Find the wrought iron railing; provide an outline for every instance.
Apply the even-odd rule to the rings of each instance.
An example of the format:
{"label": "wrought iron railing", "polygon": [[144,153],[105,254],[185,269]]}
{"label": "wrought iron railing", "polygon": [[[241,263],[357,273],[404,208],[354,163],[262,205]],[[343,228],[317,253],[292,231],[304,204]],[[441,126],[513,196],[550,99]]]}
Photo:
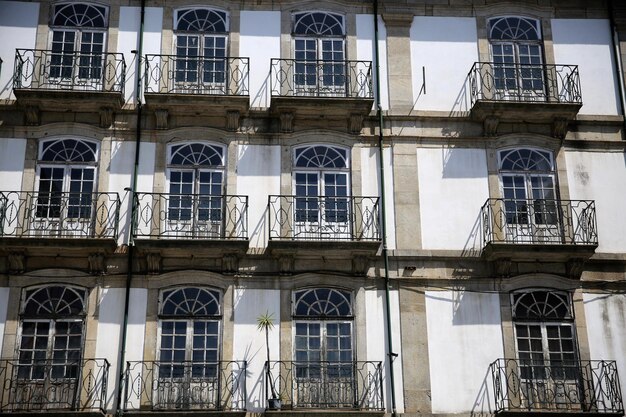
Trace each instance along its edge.
{"label": "wrought iron railing", "polygon": [[490,243],[533,244],[562,244],[585,245],[598,245],[596,218],[595,202],[591,200],[551,200],[543,199],[525,200],[503,199],[488,199],[481,209],[481,216],[483,240],[483,245]]}
{"label": "wrought iron railing", "polygon": [[266,399],[271,399],[278,395],[284,408],[344,409],[367,410],[365,411],[384,410],[382,376],[382,362],[369,361],[337,362],[320,361],[316,362],[292,361],[278,361],[265,363],[265,380]]}
{"label": "wrought iron railing", "polygon": [[119,219],[120,200],[118,193],[89,193],[44,191],[36,192],[0,191],[0,237],[79,238],[117,238]]}
{"label": "wrought iron railing", "polygon": [[615,361],[553,361],[506,359],[498,359],[490,365],[495,399],[495,412],[514,411],[555,411],[608,413],[623,414],[624,409],[617,367]]}
{"label": "wrought iron railing", "polygon": [[62,360],[52,359],[23,362],[16,360],[0,360],[0,412],[25,412],[53,410],[79,411],[98,410],[105,414],[107,387],[110,363],[105,359]]}
{"label": "wrought iron railing", "polygon": [[380,241],[379,197],[305,197],[289,195],[270,195],[268,204],[269,226],[269,240],[275,239],[292,240],[330,240],[353,241]]}
{"label": "wrought iron railing", "polygon": [[468,77],[472,106],[479,100],[494,101],[567,103],[582,104],[580,79],[577,65],[520,64],[506,63],[476,62],[470,71]]}
{"label": "wrought iron railing", "polygon": [[180,194],[158,193],[136,193],[134,199],[135,211],[134,238],[145,237],[167,239],[215,239],[244,240],[248,238],[248,197],[236,195]]}
{"label": "wrought iron railing", "polygon": [[249,94],[249,58],[235,57],[214,58],[167,55],[145,55],[145,93],[179,94],[224,95],[245,96]]}
{"label": "wrought iron railing", "polygon": [[170,362],[145,361],[141,362],[128,362],[125,373],[123,406],[125,411],[138,410],[192,410],[233,411],[246,409],[246,361],[232,361],[198,362],[182,361]]}
{"label": "wrought iron railing", "polygon": [[310,97],[333,97],[373,99],[372,74],[372,61],[351,61],[347,60],[341,61],[313,60],[271,59],[271,96]]}
{"label": "wrought iron railing", "polygon": [[126,66],[123,55],[119,53],[89,53],[77,51],[61,51],[26,49],[17,49],[16,53],[13,83],[14,89],[34,89],[83,91],[124,93]]}

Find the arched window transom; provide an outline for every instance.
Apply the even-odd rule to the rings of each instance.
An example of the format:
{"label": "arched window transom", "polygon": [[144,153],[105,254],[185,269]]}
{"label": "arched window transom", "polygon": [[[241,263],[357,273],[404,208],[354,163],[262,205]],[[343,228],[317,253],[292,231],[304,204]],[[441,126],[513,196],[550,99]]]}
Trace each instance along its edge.
{"label": "arched window transom", "polygon": [[541,38],[538,20],[519,17],[498,17],[489,20],[490,33],[489,38],[493,40],[532,41],[539,41]]}
{"label": "arched window transom", "polygon": [[500,151],[500,169],[508,171],[537,171],[550,172],[554,171],[554,167],[552,155],[550,152],[533,149],[521,148],[523,149],[516,149]]}
{"label": "arched window transom", "polygon": [[70,3],[64,3],[55,5],[52,21],[52,26],[91,28],[107,28],[107,9],[103,6],[72,2]]}
{"label": "arched window transom", "polygon": [[318,288],[296,291],[295,296],[294,315],[299,317],[332,318],[337,318],[341,317],[346,318],[352,316],[352,310],[351,297],[350,293],[346,291],[328,288]]}
{"label": "arched window transom", "polygon": [[191,143],[189,144],[175,145],[171,146],[170,163],[171,165],[175,165],[199,167],[218,167],[224,165],[223,152],[224,152],[222,147],[200,143]]}
{"label": "arched window transom", "polygon": [[43,141],[42,146],[40,160],[45,162],[82,163],[96,162],[97,145],[95,143],[74,139],[60,139],[56,140]]}
{"label": "arched window transom", "polygon": [[300,36],[304,35],[317,36],[345,36],[344,21],[344,17],[338,14],[322,12],[307,12],[305,13],[299,13],[294,16],[294,34]]}
{"label": "arched window transom", "polygon": [[294,165],[299,168],[335,168],[344,169],[348,167],[348,161],[347,150],[338,147],[318,145],[296,148]]}
{"label": "arched window transom", "polygon": [[513,318],[520,320],[568,320],[573,318],[569,297],[568,293],[544,290],[535,290],[530,292],[516,293],[513,296]]}
{"label": "arched window transom", "polygon": [[23,315],[31,317],[38,316],[75,316],[85,314],[85,302],[86,290],[65,286],[47,286],[26,291],[25,298],[23,305]]}
{"label": "arched window transom", "polygon": [[227,16],[225,12],[211,9],[199,8],[195,8],[191,9],[184,9],[178,10],[176,19],[175,30],[180,31],[194,32],[215,33],[225,33],[228,31]]}
{"label": "arched window transom", "polygon": [[219,316],[221,312],[220,307],[220,292],[203,288],[187,287],[163,291],[160,311],[160,315],[165,316],[196,317],[206,317]]}

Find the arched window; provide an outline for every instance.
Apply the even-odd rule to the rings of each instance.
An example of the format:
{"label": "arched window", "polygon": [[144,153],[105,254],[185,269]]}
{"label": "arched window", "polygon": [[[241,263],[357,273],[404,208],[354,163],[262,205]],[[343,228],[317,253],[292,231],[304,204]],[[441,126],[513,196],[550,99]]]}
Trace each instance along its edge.
{"label": "arched window", "polygon": [[[332,403],[334,407],[349,407],[354,405],[353,397],[355,385],[354,374],[353,319],[353,306],[351,293],[344,290],[329,288],[313,288],[294,291],[293,316],[295,329],[294,344],[294,353],[297,401],[301,406],[325,406]],[[327,387],[329,392],[320,387]]]}
{"label": "arched window", "polygon": [[52,285],[25,290],[20,312],[20,322],[21,328],[19,350],[19,368],[18,379],[34,380],[77,378],[82,357],[84,330],[84,318],[86,314],[86,301],[87,291],[81,288],[59,285]]}
{"label": "arched window", "polygon": [[168,158],[168,171],[169,190],[168,219],[170,223],[168,229],[173,233],[186,233],[190,236],[219,237],[222,231],[223,206],[224,200],[223,193],[224,171],[224,147],[201,142],[192,143],[174,144],[169,147]]}
{"label": "arched window", "polygon": [[158,365],[159,386],[157,402],[159,408],[188,408],[194,405],[218,407],[220,399],[214,397],[218,390],[219,379],[218,374],[220,355],[220,324],[222,316],[221,301],[221,292],[203,287],[180,287],[161,291],[159,302],[159,330]]}
{"label": "arched window", "polygon": [[293,174],[295,197],[295,211],[296,233],[300,238],[309,235],[319,238],[320,234],[339,239],[350,237],[350,208],[349,163],[348,150],[340,147],[327,145],[308,145],[294,149]]}
{"label": "arched window", "polygon": [[[518,358],[520,362],[520,377],[525,381],[530,401],[539,401],[538,397],[552,390],[552,394],[542,398],[554,400],[559,395],[558,390],[563,395],[569,395],[570,388],[564,380],[575,380],[579,370],[575,330],[570,293],[546,289],[535,289],[516,292],[511,295],[512,307],[512,314],[515,327],[516,343]],[[576,386],[574,381],[574,391]]]}
{"label": "arched window", "polygon": [[506,215],[507,229],[507,240],[518,241],[533,239],[548,241],[561,238],[561,231],[556,226],[558,222],[557,209],[555,166],[552,152],[529,148],[518,148],[499,151],[499,168]]}
{"label": "arched window", "polygon": [[190,8],[176,10],[174,28],[176,37],[175,44],[176,65],[174,78],[178,89],[183,91],[210,93],[216,90],[223,93],[226,80],[228,18],[226,12],[207,8]]}
{"label": "arched window", "polygon": [[495,86],[501,99],[518,100],[522,98],[526,101],[531,100],[546,101],[543,76],[542,40],[539,20],[533,19],[507,16],[488,19],[489,38],[491,45],[491,50],[494,67],[494,78]]}
{"label": "arched window", "polygon": [[295,61],[295,86],[297,94],[337,95],[346,91],[345,53],[345,31],[344,16],[337,14],[317,11],[313,12],[296,13],[293,17],[294,55]]}
{"label": "arched window", "polygon": [[[96,184],[96,172],[98,145],[94,142],[71,138],[43,140],[40,144],[38,166],[38,188],[36,214],[37,221],[43,223],[38,225],[38,229],[51,228],[57,228],[64,231],[83,231],[92,215],[92,205]],[[51,219],[64,219],[64,221],[51,221]]]}
{"label": "arched window", "polygon": [[108,9],[104,6],[73,2],[54,4],[51,22],[52,36],[51,45],[52,53],[50,65],[50,78],[71,79],[75,77],[81,79],[93,79],[100,80],[102,76],[103,54],[105,50],[106,32],[108,25]]}

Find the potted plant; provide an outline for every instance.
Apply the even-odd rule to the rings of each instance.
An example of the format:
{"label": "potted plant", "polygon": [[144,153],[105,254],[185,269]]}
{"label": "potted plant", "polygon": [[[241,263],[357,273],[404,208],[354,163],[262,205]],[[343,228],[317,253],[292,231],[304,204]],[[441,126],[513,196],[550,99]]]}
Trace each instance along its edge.
{"label": "potted plant", "polygon": [[279,393],[277,392],[271,372],[270,366],[269,332],[274,326],[274,320],[273,315],[266,311],[265,313],[257,317],[258,330],[264,331],[265,335],[266,355],[267,355],[266,362],[266,376],[270,389],[271,395],[268,399],[268,409],[281,409],[282,405],[282,400]]}

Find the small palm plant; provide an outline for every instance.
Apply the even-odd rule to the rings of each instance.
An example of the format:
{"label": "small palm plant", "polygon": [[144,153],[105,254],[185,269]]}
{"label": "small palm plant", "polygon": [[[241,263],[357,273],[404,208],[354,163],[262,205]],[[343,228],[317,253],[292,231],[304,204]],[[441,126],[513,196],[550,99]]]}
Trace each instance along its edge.
{"label": "small palm plant", "polygon": [[267,360],[266,365],[266,374],[270,388],[272,397],[272,401],[280,398],[276,390],[270,369],[270,359],[269,336],[269,332],[274,326],[274,320],[273,313],[266,312],[257,317],[257,329],[260,331],[264,331],[265,335],[265,340]]}

